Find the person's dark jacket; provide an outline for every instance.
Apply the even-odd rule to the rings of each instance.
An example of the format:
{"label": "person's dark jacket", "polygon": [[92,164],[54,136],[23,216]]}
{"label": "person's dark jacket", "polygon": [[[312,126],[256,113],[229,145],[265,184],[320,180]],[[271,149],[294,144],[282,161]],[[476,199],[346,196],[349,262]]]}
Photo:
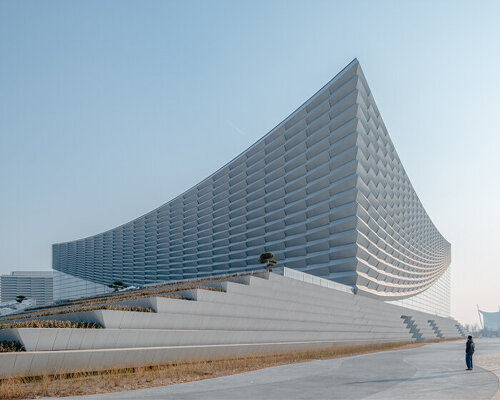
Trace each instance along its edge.
{"label": "person's dark jacket", "polygon": [[475,349],[475,345],[472,339],[468,339],[466,343],[466,354],[472,355],[474,353]]}

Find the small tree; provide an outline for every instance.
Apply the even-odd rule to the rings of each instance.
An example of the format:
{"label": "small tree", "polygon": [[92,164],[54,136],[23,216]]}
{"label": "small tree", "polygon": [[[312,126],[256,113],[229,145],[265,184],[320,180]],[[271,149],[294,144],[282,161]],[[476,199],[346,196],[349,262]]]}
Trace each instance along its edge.
{"label": "small tree", "polygon": [[121,281],[117,280],[116,280],[112,282],[114,283],[108,285],[108,287],[112,289],[116,292],[121,289],[124,289],[128,287],[128,285]]}
{"label": "small tree", "polygon": [[27,297],[23,295],[18,295],[17,297],[16,295],[16,300],[18,303],[22,303],[23,301],[27,299]]}
{"label": "small tree", "polygon": [[274,259],[275,255],[271,252],[265,252],[261,254],[259,258],[259,262],[262,264],[266,264],[266,271],[272,271],[271,267],[276,265],[277,263],[278,262]]}

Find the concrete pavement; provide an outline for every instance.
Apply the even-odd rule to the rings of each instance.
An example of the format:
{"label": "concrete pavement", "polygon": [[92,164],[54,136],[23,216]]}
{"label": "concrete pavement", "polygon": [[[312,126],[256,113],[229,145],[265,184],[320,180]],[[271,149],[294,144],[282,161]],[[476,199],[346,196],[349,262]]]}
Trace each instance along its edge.
{"label": "concrete pavement", "polygon": [[[476,365],[473,371],[465,371],[464,353],[465,341],[431,344],[413,349],[383,352],[337,359],[315,361],[269,368],[219,378],[140,390],[88,396],[72,397],[71,399],[87,400],[136,399],[150,400],[157,399],[196,400],[216,399],[220,400],[245,399],[401,399],[409,400],[418,399],[491,399],[498,391],[499,381],[495,373]],[[480,360],[482,356],[500,355],[500,339],[480,339],[476,345],[476,358]]]}

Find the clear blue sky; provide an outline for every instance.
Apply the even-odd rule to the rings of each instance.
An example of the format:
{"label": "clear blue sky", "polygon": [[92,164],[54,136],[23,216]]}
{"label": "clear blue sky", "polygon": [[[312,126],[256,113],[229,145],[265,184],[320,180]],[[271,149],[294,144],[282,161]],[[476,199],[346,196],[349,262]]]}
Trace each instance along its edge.
{"label": "clear blue sky", "polygon": [[84,237],[115,227],[157,207],[204,178],[260,138],[322,86],[355,57],[359,58],[394,144],[420,198],[437,227],[452,244],[452,314],[463,322],[477,322],[475,304],[494,311],[500,302],[499,231],[500,161],[500,2],[496,1],[309,1],[12,1],[0,0],[0,271],[51,268],[51,243]]}

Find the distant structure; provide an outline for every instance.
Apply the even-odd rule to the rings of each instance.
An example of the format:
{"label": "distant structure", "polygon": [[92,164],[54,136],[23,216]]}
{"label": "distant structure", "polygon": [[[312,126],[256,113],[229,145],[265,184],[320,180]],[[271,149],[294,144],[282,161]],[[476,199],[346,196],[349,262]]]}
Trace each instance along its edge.
{"label": "distant structure", "polygon": [[53,302],[53,271],[15,271],[10,274],[4,275],[0,275],[0,295],[1,303],[9,303],[15,301],[17,296],[23,296],[31,301],[34,300],[36,305],[47,305]]}
{"label": "distant structure", "polygon": [[272,250],[278,265],[351,287],[355,293],[435,315],[450,316],[450,278],[451,246],[434,225],[419,199],[405,171],[380,114],[359,62],[355,59],[299,108],[253,145],[209,177],[161,207],[109,231],[78,240],[54,244],[52,248],[56,300],[105,293],[114,280],[137,286],[261,270],[259,254]]}
{"label": "distant structure", "polygon": [[485,329],[491,331],[496,331],[500,332],[500,305],[499,307],[499,311],[495,312],[489,312],[483,311],[478,308],[479,317],[481,324],[482,329]]}

